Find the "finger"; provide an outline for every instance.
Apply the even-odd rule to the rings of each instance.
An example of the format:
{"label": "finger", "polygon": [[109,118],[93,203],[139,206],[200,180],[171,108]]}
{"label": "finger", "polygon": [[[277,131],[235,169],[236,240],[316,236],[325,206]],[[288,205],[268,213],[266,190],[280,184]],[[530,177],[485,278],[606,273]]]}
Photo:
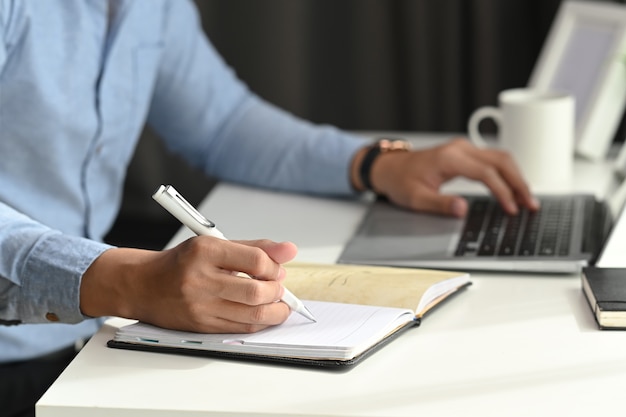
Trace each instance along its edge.
{"label": "finger", "polygon": [[[168,327],[184,330],[205,333],[253,333],[271,326],[283,323],[292,312],[286,304],[279,302],[257,306],[247,306],[222,300],[212,304],[214,309],[200,312],[197,320],[190,319],[182,323],[173,323]],[[215,308],[217,309],[219,315],[215,316]]]}
{"label": "finger", "polygon": [[[260,240],[237,241],[239,243],[253,247],[257,247],[261,249],[276,263],[281,264],[288,262],[294,259],[297,254],[297,246],[291,242],[276,242],[265,239]],[[286,273],[283,267],[279,266],[278,275],[275,279],[281,282],[286,277]],[[258,274],[253,276],[257,279],[268,279],[264,276]]]}
{"label": "finger", "polygon": [[518,210],[516,195],[509,184],[503,176],[501,165],[502,161],[494,158],[493,151],[474,148],[470,152],[470,157],[465,162],[464,176],[481,182],[489,189],[505,210],[510,214],[517,214]]}
{"label": "finger", "polygon": [[486,150],[478,152],[476,157],[495,167],[506,183],[510,187],[516,202],[530,209],[535,210],[539,208],[539,204],[537,200],[533,195],[520,170],[513,158],[506,152],[495,150]]}
{"label": "finger", "polygon": [[226,301],[219,303],[219,314],[211,319],[211,326],[220,326],[221,331],[227,330],[230,332],[245,333],[254,332],[266,327],[281,324],[288,318],[291,313],[290,308],[284,303],[280,302],[251,306],[243,305]]}
{"label": "finger", "polygon": [[204,294],[199,293],[197,297],[202,297],[206,294],[235,303],[250,306],[258,306],[273,303],[281,299],[284,289],[279,282],[272,280],[259,280],[244,276],[234,276],[223,270],[216,270],[211,272],[211,276],[204,280]]}
{"label": "finger", "polygon": [[422,211],[459,217],[464,217],[468,209],[467,201],[460,196],[439,194],[434,190],[424,187],[417,191],[416,191],[414,200],[410,208],[411,208],[417,211]]}
{"label": "finger", "polygon": [[[242,272],[259,279],[268,280],[279,280],[283,278],[285,273],[281,265],[275,261],[260,247],[235,241],[226,241],[208,237],[199,237],[204,238],[203,245],[204,256],[212,263],[228,271]],[[292,244],[288,245],[283,245],[287,248],[292,248]],[[279,246],[276,252],[282,252]],[[290,251],[286,249],[285,252]]]}
{"label": "finger", "polygon": [[297,254],[298,248],[294,243],[286,241],[287,242],[276,242],[266,239],[259,240],[252,240],[236,241],[239,243],[249,246],[260,248],[267,253],[269,257],[277,263],[282,264],[293,260]]}
{"label": "finger", "polygon": [[538,204],[522,174],[514,160],[508,154],[504,154],[500,152],[494,153],[489,153],[485,154],[497,168],[506,182],[511,188],[518,202],[523,205],[529,208],[534,209],[538,208]]}

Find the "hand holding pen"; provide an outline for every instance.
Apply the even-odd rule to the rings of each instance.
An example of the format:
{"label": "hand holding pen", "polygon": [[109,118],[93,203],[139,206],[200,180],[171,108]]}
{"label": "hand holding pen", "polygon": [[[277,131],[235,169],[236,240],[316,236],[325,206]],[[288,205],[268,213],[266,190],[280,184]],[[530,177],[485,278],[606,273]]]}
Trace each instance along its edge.
{"label": "hand holding pen", "polygon": [[[114,316],[133,319],[168,329],[205,333],[251,333],[282,323],[289,317],[291,310],[284,302],[275,302],[283,296],[284,289],[280,281],[285,277],[285,270],[281,265],[294,259],[297,253],[297,247],[291,242],[274,242],[268,239],[233,242],[203,236],[193,239],[188,239],[171,248],[159,251],[125,247],[112,247],[105,250],[93,260],[82,276],[79,289],[80,309],[84,315],[92,317]],[[231,271],[242,271],[260,279],[235,278]]]}
{"label": "hand holding pen", "polygon": [[[198,235],[204,235],[211,236],[226,240],[225,236],[217,229],[216,225],[201,214],[190,204],[171,186],[165,186],[161,185],[157,191],[153,194],[153,198],[169,212],[191,230]],[[315,318],[302,302],[285,287],[282,299],[292,310],[300,314],[310,320],[315,322]]]}

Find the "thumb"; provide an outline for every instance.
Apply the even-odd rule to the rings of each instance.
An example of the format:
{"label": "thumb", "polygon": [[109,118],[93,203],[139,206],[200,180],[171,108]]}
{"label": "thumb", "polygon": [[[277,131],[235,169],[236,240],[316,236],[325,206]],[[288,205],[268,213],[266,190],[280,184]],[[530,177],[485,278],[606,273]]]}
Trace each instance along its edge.
{"label": "thumb", "polygon": [[433,192],[424,192],[417,201],[416,206],[411,208],[419,211],[419,210],[451,216],[460,218],[465,216],[468,210],[468,202],[463,198],[456,195],[446,195]]}

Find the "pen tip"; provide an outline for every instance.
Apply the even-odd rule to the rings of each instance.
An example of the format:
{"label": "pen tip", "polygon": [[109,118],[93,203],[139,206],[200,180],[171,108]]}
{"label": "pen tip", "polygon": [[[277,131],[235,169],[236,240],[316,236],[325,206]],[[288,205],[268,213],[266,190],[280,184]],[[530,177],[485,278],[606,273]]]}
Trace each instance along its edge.
{"label": "pen tip", "polygon": [[310,311],[306,306],[302,306],[301,314],[308,319],[313,322],[318,322]]}

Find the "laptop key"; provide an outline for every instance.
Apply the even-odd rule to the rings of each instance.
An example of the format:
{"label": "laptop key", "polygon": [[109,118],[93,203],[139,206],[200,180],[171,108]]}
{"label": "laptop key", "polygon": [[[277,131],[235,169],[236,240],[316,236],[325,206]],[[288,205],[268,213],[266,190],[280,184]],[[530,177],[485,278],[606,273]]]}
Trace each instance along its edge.
{"label": "laptop key", "polygon": [[526,216],[526,224],[525,229],[523,233],[522,238],[518,252],[519,255],[524,256],[531,256],[535,255],[536,242],[538,238],[539,234],[539,226],[541,219],[541,212],[537,212],[533,213],[528,213]]}
{"label": "laptop key", "polygon": [[516,216],[512,216],[507,217],[504,235],[501,241],[499,249],[498,254],[502,256],[510,256],[514,254],[516,249],[517,243],[518,238],[521,226],[522,218],[521,214]]}
{"label": "laptop key", "polygon": [[574,206],[573,200],[568,198],[560,199],[550,198],[542,201],[541,208],[537,213],[523,210],[516,216],[508,216],[496,202],[481,199],[473,201],[470,207],[470,212],[459,243],[456,250],[456,256],[520,256],[527,257],[536,256],[549,257],[569,255],[570,248],[571,228],[573,224]]}
{"label": "laptop key", "polygon": [[461,236],[461,242],[477,242],[479,238],[482,229],[486,214],[490,210],[489,202],[483,199],[478,199],[472,203],[468,218]]}
{"label": "laptop key", "polygon": [[487,225],[481,245],[477,255],[482,256],[490,256],[495,255],[497,242],[500,236],[500,232],[505,216],[502,210],[498,207],[492,207],[492,214]]}

